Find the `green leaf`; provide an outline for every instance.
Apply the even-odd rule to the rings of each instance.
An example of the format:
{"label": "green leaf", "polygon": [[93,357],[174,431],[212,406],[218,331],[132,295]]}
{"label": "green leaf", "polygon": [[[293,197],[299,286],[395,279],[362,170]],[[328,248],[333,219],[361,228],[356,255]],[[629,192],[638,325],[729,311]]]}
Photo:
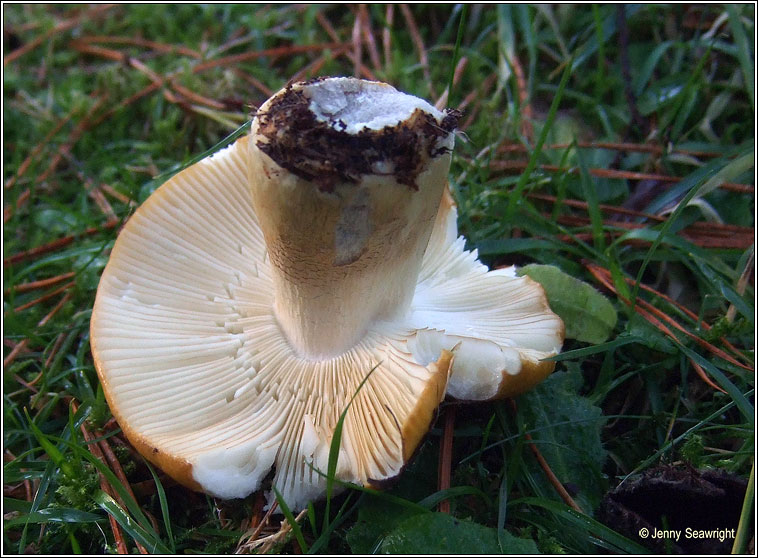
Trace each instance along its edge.
{"label": "green leaf", "polygon": [[382,554],[464,554],[468,555],[479,554],[540,554],[534,541],[516,537],[507,532],[502,534],[503,550],[499,545],[496,529],[471,522],[457,519],[447,514],[439,513],[416,515],[404,520],[384,538],[377,551]]}
{"label": "green leaf", "polygon": [[432,515],[414,507],[405,506],[393,501],[372,496],[366,498],[358,513],[358,519],[352,528],[347,532],[346,539],[351,549],[354,554],[370,554],[375,552],[387,534],[391,532],[405,520],[418,515],[426,517]]}
{"label": "green leaf", "polygon": [[[534,430],[532,437],[539,450],[561,483],[573,485],[574,499],[588,513],[598,505],[603,494],[603,479],[601,471],[607,455],[601,441],[601,430],[605,421],[600,408],[591,404],[588,399],[577,394],[583,380],[578,365],[571,362],[569,371],[556,372],[534,390],[519,398],[519,409],[526,427]],[[544,494],[554,494],[554,490],[541,472],[535,476],[544,485]]]}
{"label": "green leaf", "polygon": [[615,327],[617,320],[617,314],[611,303],[591,286],[563,272],[555,266],[535,264],[531,264],[517,270],[519,275],[527,275],[543,286],[552,310],[560,316],[566,328],[566,337],[589,343],[598,344],[606,341]]}

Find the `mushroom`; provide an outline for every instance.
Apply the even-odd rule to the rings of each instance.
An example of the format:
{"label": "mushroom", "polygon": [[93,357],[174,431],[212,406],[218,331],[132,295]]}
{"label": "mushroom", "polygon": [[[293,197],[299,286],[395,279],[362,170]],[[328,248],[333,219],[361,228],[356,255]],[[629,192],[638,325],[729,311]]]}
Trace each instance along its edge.
{"label": "mushroom", "polygon": [[541,286],[527,277],[517,277],[513,268],[489,271],[457,235],[456,210],[447,183],[456,117],[386,84],[349,78],[328,78],[290,85],[270,98],[258,111],[249,135],[180,172],[159,188],[132,216],[121,231],[99,285],[91,322],[91,343],[94,362],[111,409],[129,440],[144,456],[182,484],[221,498],[241,498],[258,489],[274,468],[272,482],[292,509],[301,509],[324,493],[330,442],[341,413],[347,408],[336,471],[337,479],[374,487],[398,475],[428,430],[444,395],[465,400],[484,400],[519,394],[550,374],[554,364],[543,359],[559,352],[563,339],[563,323],[550,309]]}

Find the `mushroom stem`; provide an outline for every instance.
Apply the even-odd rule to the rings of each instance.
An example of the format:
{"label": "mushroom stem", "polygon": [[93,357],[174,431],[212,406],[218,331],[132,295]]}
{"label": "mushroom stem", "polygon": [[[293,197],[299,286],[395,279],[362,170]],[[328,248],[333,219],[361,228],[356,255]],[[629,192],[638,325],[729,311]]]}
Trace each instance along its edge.
{"label": "mushroom stem", "polygon": [[340,355],[355,345],[374,321],[397,319],[409,309],[422,261],[447,180],[454,128],[442,113],[420,99],[401,93],[388,85],[349,78],[334,78],[292,86],[265,103],[254,122],[250,144],[250,179],[253,205],[266,242],[275,291],[274,313],[289,342],[302,358],[321,359]]}

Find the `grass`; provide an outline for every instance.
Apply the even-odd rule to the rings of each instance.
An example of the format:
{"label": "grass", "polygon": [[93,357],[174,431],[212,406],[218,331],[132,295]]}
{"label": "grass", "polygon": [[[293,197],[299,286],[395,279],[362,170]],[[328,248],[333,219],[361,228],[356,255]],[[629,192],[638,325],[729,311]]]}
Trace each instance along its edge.
{"label": "grass", "polygon": [[[4,14],[4,539],[5,553],[220,552],[261,549],[248,543],[252,529],[273,551],[364,552],[408,549],[427,535],[412,517],[441,507],[463,523],[446,549],[512,551],[525,541],[546,553],[640,552],[645,543],[599,522],[598,507],[604,492],[662,464],[724,471],[748,482],[754,458],[754,53],[755,19],[752,5],[366,6],[86,6],[5,4]],[[240,502],[224,502],[187,491],[150,467],[128,445],[110,415],[89,354],[89,318],[99,278],[120,226],[159,184],[245,124],[252,109],[289,81],[319,75],[353,75],[390,82],[400,89],[462,110],[461,131],[449,177],[459,209],[459,229],[488,265],[546,263],[594,286],[608,298],[618,318],[602,340],[567,339],[553,379],[515,401],[457,407],[452,420],[439,420],[397,486],[385,493],[353,490],[310,507],[297,528],[281,530],[278,516],[264,520],[260,493]],[[744,508],[735,550],[747,551],[751,500]],[[589,306],[563,317],[573,320],[597,318]],[[547,480],[550,472],[566,490],[568,500]],[[438,470],[449,471],[451,483],[437,483]],[[441,449],[452,428],[452,450]],[[444,403],[440,414],[452,413],[453,403]],[[491,530],[475,532],[469,521]],[[570,292],[557,303],[572,303]]]}

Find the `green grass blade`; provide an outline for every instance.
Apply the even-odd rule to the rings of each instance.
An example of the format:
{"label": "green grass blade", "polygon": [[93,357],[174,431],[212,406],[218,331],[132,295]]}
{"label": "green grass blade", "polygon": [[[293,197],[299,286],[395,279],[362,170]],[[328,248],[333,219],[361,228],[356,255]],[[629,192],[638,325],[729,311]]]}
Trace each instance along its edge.
{"label": "green grass blade", "polygon": [[375,370],[379,367],[381,363],[377,363],[365,376],[341,413],[330,442],[330,449],[328,459],[328,465],[326,481],[326,503],[323,529],[326,530],[330,520],[330,511],[332,494],[336,473],[337,465],[341,443],[341,436],[345,418],[352,403],[355,398]]}
{"label": "green grass blade", "polygon": [[94,497],[96,503],[116,520],[125,532],[134,540],[142,545],[151,553],[170,554],[171,550],[162,543],[157,537],[155,533],[145,529],[131,518],[112,497],[100,489]]}
{"label": "green grass blade", "polygon": [[752,520],[752,511],[754,506],[755,490],[755,463],[753,462],[740,516],[739,522],[732,549],[732,554],[746,554],[748,551],[748,547],[750,540],[751,531],[750,526],[755,523]]}
{"label": "green grass blade", "polygon": [[513,506],[522,504],[540,507],[545,509],[568,521],[569,523],[586,531],[588,535],[592,535],[609,544],[618,552],[633,554],[651,554],[650,550],[630,540],[590,517],[575,510],[561,503],[541,498],[525,497],[512,501]]}
{"label": "green grass blade", "polygon": [[512,226],[513,220],[528,180],[531,174],[536,166],[541,153],[542,148],[547,138],[548,133],[552,126],[556,114],[562,98],[564,89],[573,70],[573,60],[570,60],[564,71],[553,99],[546,119],[536,144],[533,149],[526,167],[509,197],[508,204],[505,211],[504,221],[509,231]]}
{"label": "green grass blade", "polygon": [[[729,19],[731,29],[736,43],[738,57],[743,75],[746,90],[754,112],[755,112],[755,83],[754,60],[755,53],[751,53],[749,44],[737,9],[734,5],[726,4],[725,6]],[[753,28],[756,22],[753,20]]]}
{"label": "green grass blade", "polygon": [[162,484],[155,471],[149,462],[145,461],[146,464],[153,478],[158,496],[165,528],[170,548],[172,553],[176,553],[176,546],[173,534],[171,521],[166,494]]}
{"label": "green grass blade", "polygon": [[278,505],[289,524],[300,546],[301,550],[305,553],[307,553],[309,548],[305,541],[300,525],[298,524],[294,515],[279,491],[275,486],[272,486]]}

